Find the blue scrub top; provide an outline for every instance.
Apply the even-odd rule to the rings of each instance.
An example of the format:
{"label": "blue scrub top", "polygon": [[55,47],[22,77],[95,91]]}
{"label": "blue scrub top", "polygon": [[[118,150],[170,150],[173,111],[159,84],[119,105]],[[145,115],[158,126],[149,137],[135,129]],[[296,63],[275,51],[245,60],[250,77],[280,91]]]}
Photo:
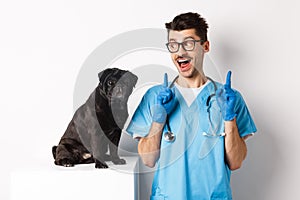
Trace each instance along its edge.
{"label": "blue scrub top", "polygon": [[[170,114],[169,119],[171,130],[176,136],[175,142],[168,142],[162,138],[161,145],[160,157],[157,163],[157,167],[152,186],[151,200],[183,200],[187,199],[192,200],[205,200],[212,199],[227,200],[232,199],[230,184],[230,178],[231,172],[225,161],[225,157],[224,136],[206,136],[202,133],[214,133],[219,134],[224,132],[224,121],[220,118],[221,114],[218,110],[218,108],[215,96],[210,101],[209,107],[206,105],[207,99],[215,90],[212,82],[209,82],[198,95],[192,104],[188,107],[184,99],[178,89],[174,87],[175,97],[178,103],[173,112]],[[150,129],[152,121],[152,109],[157,103],[156,97],[163,87],[160,85],[151,88],[147,91],[135,112],[131,121],[126,131],[134,137],[146,137]],[[237,124],[241,137],[256,132],[256,128],[245,103],[240,93],[236,91],[237,100],[235,108]],[[216,83],[218,87],[222,87],[220,83]],[[168,130],[165,125],[164,132]]]}

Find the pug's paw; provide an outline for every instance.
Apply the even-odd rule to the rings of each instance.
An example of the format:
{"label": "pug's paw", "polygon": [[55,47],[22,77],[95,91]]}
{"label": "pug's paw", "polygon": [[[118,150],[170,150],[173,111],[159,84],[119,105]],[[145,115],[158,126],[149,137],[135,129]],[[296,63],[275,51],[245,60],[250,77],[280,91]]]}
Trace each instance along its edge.
{"label": "pug's paw", "polygon": [[108,168],[108,165],[104,162],[96,161],[95,164],[95,168],[102,169]]}
{"label": "pug's paw", "polygon": [[122,159],[113,159],[112,162],[116,165],[122,165],[126,164],[126,160]]}
{"label": "pug's paw", "polygon": [[66,158],[62,159],[58,161],[58,165],[60,165],[66,167],[74,167],[74,163],[70,160]]}

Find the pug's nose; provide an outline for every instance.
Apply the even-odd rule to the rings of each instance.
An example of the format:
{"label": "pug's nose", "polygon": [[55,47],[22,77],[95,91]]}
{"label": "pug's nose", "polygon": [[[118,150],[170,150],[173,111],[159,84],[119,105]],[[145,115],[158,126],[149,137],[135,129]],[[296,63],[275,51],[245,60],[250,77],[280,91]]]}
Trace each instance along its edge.
{"label": "pug's nose", "polygon": [[123,95],[123,88],[119,86],[117,86],[114,88],[114,92],[115,96],[120,97],[124,96]]}

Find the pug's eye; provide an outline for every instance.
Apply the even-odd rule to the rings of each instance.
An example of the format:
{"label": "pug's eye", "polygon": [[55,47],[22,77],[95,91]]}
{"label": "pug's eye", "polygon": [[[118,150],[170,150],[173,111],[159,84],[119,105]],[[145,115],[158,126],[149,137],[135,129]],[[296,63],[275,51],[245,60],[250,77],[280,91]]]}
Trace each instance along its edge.
{"label": "pug's eye", "polygon": [[113,86],[114,85],[114,81],[110,80],[109,79],[107,83],[109,87],[110,86]]}

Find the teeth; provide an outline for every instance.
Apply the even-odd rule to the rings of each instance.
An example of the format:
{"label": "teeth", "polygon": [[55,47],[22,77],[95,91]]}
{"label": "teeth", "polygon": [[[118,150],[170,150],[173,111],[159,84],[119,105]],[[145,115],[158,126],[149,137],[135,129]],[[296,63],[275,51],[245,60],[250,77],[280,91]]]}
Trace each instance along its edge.
{"label": "teeth", "polygon": [[192,60],[187,58],[185,59],[179,59],[177,60],[178,64],[185,63],[187,63],[191,61]]}
{"label": "teeth", "polygon": [[181,63],[190,61],[188,60],[177,60],[177,62]]}

